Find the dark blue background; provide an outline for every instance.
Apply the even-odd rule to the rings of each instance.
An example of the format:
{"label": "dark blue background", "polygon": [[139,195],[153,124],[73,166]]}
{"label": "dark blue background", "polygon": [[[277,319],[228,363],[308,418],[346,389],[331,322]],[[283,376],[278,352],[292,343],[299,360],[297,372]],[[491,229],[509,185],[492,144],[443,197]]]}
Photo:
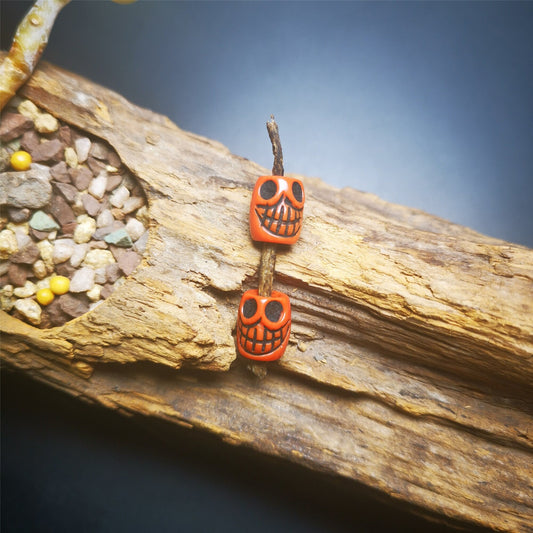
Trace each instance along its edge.
{"label": "dark blue background", "polygon": [[[219,140],[237,154],[271,167],[271,151],[264,124],[272,112],[279,122],[287,172],[317,176],[338,187],[349,186],[374,193],[392,202],[417,207],[488,234],[533,247],[533,2],[140,2],[124,6],[107,1],[73,1],[59,16],[44,58],[113,89],[135,103],[167,115],[182,128]],[[441,531],[435,526],[411,519],[352,484],[332,484],[331,479],[254,456],[192,432],[182,432],[170,448],[115,415],[83,406],[60,394],[3,373],[2,430],[3,531]],[[8,48],[14,28],[31,3],[1,1],[2,48]]]}

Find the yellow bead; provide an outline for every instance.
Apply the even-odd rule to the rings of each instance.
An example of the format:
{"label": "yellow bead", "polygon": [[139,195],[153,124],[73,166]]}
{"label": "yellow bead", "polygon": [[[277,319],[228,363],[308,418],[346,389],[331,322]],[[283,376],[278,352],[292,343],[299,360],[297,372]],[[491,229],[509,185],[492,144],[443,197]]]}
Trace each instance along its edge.
{"label": "yellow bead", "polygon": [[12,168],[19,171],[29,170],[32,161],[31,156],[28,152],[20,150],[22,151],[17,151],[12,154],[10,161]]}
{"label": "yellow bead", "polygon": [[44,306],[49,305],[54,299],[54,294],[51,290],[47,288],[44,288],[37,291],[36,296],[38,303]]}
{"label": "yellow bead", "polygon": [[70,285],[70,281],[67,277],[63,276],[55,276],[50,279],[50,288],[53,293],[57,295],[61,295],[67,293]]}

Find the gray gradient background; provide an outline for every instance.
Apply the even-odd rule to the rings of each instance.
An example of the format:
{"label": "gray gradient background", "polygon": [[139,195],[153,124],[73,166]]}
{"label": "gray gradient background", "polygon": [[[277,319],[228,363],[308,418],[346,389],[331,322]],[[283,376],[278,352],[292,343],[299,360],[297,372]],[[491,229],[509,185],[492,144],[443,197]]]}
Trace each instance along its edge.
{"label": "gray gradient background", "polygon": [[[166,115],[182,128],[221,141],[235,153],[271,167],[271,152],[264,124],[272,112],[279,123],[284,150],[286,171],[319,177],[338,187],[348,186],[374,193],[389,201],[419,208],[489,235],[533,247],[533,2],[204,2],[140,1],[126,6],[107,1],[74,1],[60,13],[44,58],[113,89],[135,103]],[[6,11],[24,11],[30,2],[3,2]],[[4,28],[3,34],[12,33],[13,26]]]}

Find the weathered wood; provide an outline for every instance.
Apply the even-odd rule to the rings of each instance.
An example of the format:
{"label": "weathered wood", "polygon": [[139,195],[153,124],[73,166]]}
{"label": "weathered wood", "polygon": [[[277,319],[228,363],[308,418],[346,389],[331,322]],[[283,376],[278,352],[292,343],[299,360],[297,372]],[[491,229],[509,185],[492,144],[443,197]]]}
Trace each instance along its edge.
{"label": "weathered wood", "polygon": [[[417,507],[447,517],[509,531],[530,530],[533,519],[533,401],[533,251],[483,235],[415,210],[387,203],[374,196],[347,189],[340,191],[316,179],[303,178],[307,196],[302,237],[290,250],[277,252],[276,285],[292,297],[293,333],[286,354],[261,382],[232,364],[236,357],[233,334],[241,291],[256,286],[260,249],[249,239],[247,218],[250,193],[257,176],[269,171],[231,153],[219,143],[182,131],[165,118],[134,106],[115,93],[44,63],[21,92],[56,117],[108,141],[145,188],[151,216],[150,236],[144,262],[102,306],[60,328],[41,331],[2,313],[2,357],[7,364],[77,396],[123,411],[144,414],[218,433],[226,440],[357,480]],[[183,366],[226,372],[175,372]]]}

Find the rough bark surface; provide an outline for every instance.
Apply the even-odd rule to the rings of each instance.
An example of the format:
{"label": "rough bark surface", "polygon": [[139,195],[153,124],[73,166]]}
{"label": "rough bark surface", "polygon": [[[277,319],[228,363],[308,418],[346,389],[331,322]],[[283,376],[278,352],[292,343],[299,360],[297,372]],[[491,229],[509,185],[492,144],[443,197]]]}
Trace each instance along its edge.
{"label": "rough bark surface", "polygon": [[317,179],[303,178],[307,199],[300,242],[277,255],[275,287],[290,295],[293,312],[292,340],[282,361],[271,366],[267,377],[259,381],[235,362],[234,331],[238,301],[243,290],[256,287],[260,250],[248,237],[249,195],[257,177],[269,171],[232,153],[217,142],[183,131],[164,117],[136,107],[117,94],[44,62],[20,92],[56,117],[109,142],[145,188],[151,217],[150,238],[142,264],[99,308],[59,328],[39,330],[2,313],[2,357],[6,364],[75,395],[124,412],[141,414],[208,430],[231,442],[354,479],[428,513],[508,531],[530,531],[533,523],[533,250],[487,237],[416,210],[387,203],[374,196],[348,189],[338,190]]}

